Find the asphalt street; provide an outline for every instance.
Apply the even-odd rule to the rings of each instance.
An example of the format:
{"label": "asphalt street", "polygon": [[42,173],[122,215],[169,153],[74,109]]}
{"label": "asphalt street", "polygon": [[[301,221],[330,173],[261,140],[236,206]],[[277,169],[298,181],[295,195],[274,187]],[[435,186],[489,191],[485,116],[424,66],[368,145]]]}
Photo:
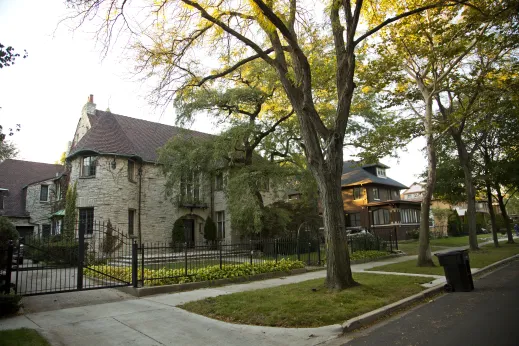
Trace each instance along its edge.
{"label": "asphalt street", "polygon": [[348,346],[369,345],[437,345],[445,346],[454,345],[486,346],[493,345],[519,345],[519,261],[516,261],[475,281],[475,290],[471,292],[463,292],[446,294],[429,303],[414,309],[407,313],[380,324],[346,337],[345,340],[355,338],[343,344]]}

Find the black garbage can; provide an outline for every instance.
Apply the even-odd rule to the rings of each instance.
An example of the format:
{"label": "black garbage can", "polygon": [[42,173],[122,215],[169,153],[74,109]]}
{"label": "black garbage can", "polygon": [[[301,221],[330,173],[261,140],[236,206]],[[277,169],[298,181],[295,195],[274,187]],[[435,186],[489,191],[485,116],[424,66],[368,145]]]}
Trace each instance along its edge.
{"label": "black garbage can", "polygon": [[474,290],[473,280],[470,267],[468,251],[466,250],[457,250],[444,253],[438,253],[434,255],[438,257],[440,265],[444,268],[447,284],[445,285],[445,289],[450,292],[462,292],[460,291],[468,292]]}

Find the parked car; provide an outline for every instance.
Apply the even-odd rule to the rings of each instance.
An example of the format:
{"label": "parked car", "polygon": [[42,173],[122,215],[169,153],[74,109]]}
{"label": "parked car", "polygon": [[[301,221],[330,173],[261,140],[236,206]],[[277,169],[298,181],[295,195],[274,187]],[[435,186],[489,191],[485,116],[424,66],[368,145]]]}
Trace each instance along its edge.
{"label": "parked car", "polygon": [[366,234],[370,232],[365,228],[363,227],[346,227],[345,229],[347,236],[351,236],[361,234]]}

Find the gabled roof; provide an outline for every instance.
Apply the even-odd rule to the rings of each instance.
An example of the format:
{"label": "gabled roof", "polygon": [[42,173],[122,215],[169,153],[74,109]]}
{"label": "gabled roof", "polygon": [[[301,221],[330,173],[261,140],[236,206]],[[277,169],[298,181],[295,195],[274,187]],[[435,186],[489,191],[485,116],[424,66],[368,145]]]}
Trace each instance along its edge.
{"label": "gabled roof", "polygon": [[2,215],[9,216],[25,216],[24,204],[23,200],[24,196],[23,190],[25,186],[37,182],[54,179],[58,173],[59,176],[65,171],[65,167],[61,165],[8,159],[0,163],[0,188],[9,190],[6,197],[4,197],[4,209],[0,211]]}
{"label": "gabled roof", "polygon": [[107,154],[125,156],[129,157],[136,156],[147,162],[157,162],[157,149],[165,145],[170,138],[181,133],[184,133],[190,136],[202,138],[211,138],[212,135],[200,132],[134,118],[124,116],[107,112],[96,110],[96,115],[89,115],[92,126],[87,132],[71,150],[68,159],[83,152],[94,152],[98,154]]}
{"label": "gabled roof", "polygon": [[351,161],[345,161],[343,164],[343,173],[341,177],[341,186],[351,186],[369,184],[378,184],[390,186],[395,187],[401,189],[406,189],[406,186],[388,177],[384,178],[379,177],[365,169],[371,167],[389,168],[389,167],[380,163],[375,164],[363,165],[359,162]]}

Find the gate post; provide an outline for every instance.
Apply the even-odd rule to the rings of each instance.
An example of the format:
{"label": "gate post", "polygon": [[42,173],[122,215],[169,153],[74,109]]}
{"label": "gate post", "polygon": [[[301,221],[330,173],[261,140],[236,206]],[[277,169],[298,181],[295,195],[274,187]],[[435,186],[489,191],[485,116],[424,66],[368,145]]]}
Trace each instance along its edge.
{"label": "gate post", "polygon": [[84,229],[79,228],[78,231],[79,237],[78,254],[77,263],[78,261],[77,272],[77,290],[82,290],[83,288],[83,275],[84,257],[85,253],[84,252]]}
{"label": "gate post", "polygon": [[320,243],[321,245],[320,241],[320,238],[318,237],[317,245],[318,261],[318,266],[322,265],[321,264],[321,258]]}
{"label": "gate post", "polygon": [[310,255],[311,248],[311,242],[309,242],[308,245],[308,265],[310,265],[311,259],[311,253]]}
{"label": "gate post", "polygon": [[9,240],[8,244],[7,253],[7,257],[6,278],[4,291],[5,295],[10,293],[11,281],[12,263],[13,259],[13,250],[14,248],[12,240]]}
{"label": "gate post", "polygon": [[220,269],[222,269],[222,259],[223,253],[222,255],[223,248],[223,244],[222,240],[219,240],[219,251],[220,249],[219,254],[219,261]]}
{"label": "gate post", "polygon": [[132,244],[132,283],[134,288],[138,288],[138,278],[137,280],[138,274],[137,276],[138,270],[138,258],[137,253],[138,251],[136,239]]}
{"label": "gate post", "polygon": [[275,248],[275,261],[277,264],[278,260],[278,245],[277,247],[278,242],[276,238],[274,242]]}
{"label": "gate post", "polygon": [[395,238],[395,245],[397,252],[398,250],[398,241],[397,234],[397,230],[396,226],[394,226]]}
{"label": "gate post", "polygon": [[252,265],[253,261],[253,248],[252,239],[250,239],[250,265]]}
{"label": "gate post", "polygon": [[188,245],[186,241],[184,244],[184,248],[185,264],[185,276],[189,275],[188,274],[188,254],[187,256],[188,250]]}

